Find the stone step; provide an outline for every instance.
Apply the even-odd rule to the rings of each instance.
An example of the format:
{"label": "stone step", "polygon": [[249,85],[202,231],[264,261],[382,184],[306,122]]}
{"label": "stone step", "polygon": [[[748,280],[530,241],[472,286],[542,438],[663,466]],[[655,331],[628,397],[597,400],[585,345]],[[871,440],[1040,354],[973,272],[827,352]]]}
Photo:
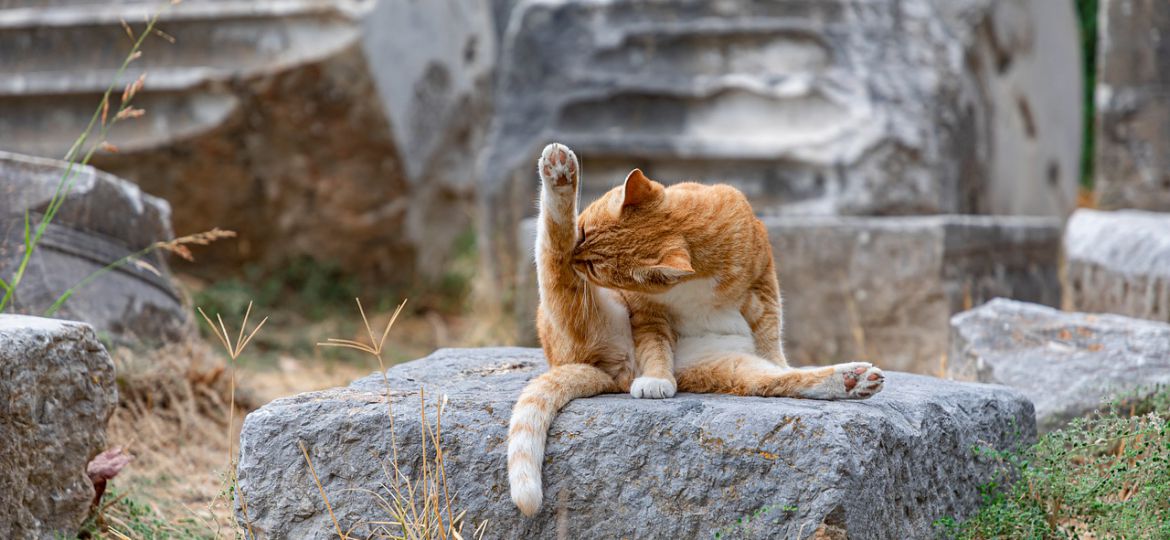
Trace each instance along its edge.
{"label": "stone step", "polygon": [[957,315],[951,320],[952,336],[948,374],[955,379],[1006,385],[1019,390],[1035,404],[1037,426],[1041,433],[1058,429],[1070,420],[1090,413],[1115,397],[1133,397],[1153,392],[1157,386],[1170,384],[1170,325],[1114,315],[1058,311],[1049,307],[997,298],[975,309]]}
{"label": "stone step", "polygon": [[[398,466],[409,479],[418,476],[423,436],[419,419],[420,391],[425,390],[428,424],[434,429],[435,402],[445,400],[441,441],[446,482],[454,513],[465,512],[463,537],[486,521],[485,538],[711,538],[791,538],[926,538],[934,536],[933,521],[945,517],[963,518],[979,508],[980,486],[991,479],[999,464],[977,456],[975,448],[1014,449],[1034,439],[1033,407],[1021,394],[1003,387],[941,380],[902,373],[888,373],[885,390],[867,401],[853,402],[684,394],[663,400],[636,400],[624,394],[573,400],[552,423],[543,467],[544,507],[533,519],[522,516],[509,499],[506,438],[511,409],[523,385],[546,369],[543,355],[536,349],[447,349],[388,370]],[[379,536],[392,483],[390,420],[382,375],[373,375],[342,388],[277,400],[246,416],[241,436],[238,476],[253,530],[260,538],[334,538],[332,516],[353,537]],[[332,507],[328,511],[301,449],[302,443]]]}
{"label": "stone step", "polygon": [[[1059,268],[1061,220],[1037,217],[941,215],[896,217],[770,216],[762,218],[771,240],[784,303],[784,346],[789,360],[798,365],[822,365],[863,359],[884,368],[940,376],[946,371],[950,316],[994,297],[1010,297],[1056,306],[1060,300]],[[522,247],[516,258],[524,263],[518,271],[515,299],[518,327],[529,344],[535,341],[535,310],[538,300],[534,261],[535,219],[523,222],[516,241]]]}

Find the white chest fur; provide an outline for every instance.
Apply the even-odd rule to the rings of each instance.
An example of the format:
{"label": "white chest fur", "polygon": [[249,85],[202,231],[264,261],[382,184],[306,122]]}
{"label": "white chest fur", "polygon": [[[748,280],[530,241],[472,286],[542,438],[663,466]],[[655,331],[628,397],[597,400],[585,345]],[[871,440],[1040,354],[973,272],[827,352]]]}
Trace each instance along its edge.
{"label": "white chest fur", "polygon": [[665,305],[671,312],[675,331],[679,337],[700,337],[712,335],[725,336],[751,336],[750,327],[734,302],[720,302],[716,295],[716,281],[712,278],[690,280],[678,285],[666,292],[655,295],[655,299]]}

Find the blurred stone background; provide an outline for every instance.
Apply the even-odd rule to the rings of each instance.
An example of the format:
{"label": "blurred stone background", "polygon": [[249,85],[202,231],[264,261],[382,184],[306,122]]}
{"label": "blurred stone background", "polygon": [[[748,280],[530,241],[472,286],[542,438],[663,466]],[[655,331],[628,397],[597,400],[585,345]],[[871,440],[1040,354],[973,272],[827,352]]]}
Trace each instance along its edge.
{"label": "blurred stone background", "polygon": [[[202,302],[239,305],[239,293],[278,302],[319,286],[338,299],[355,292],[455,299],[422,302],[439,341],[459,342],[475,324],[450,323],[452,317],[487,318],[493,341],[532,343],[536,292],[531,257],[531,227],[537,183],[531,164],[540,146],[554,140],[571,145],[583,158],[585,203],[617,183],[634,166],[663,181],[729,182],[746,192],[772,232],[787,309],[787,344],[791,357],[804,364],[864,359],[932,375],[945,373],[949,315],[998,297],[1166,319],[1164,268],[1152,263],[1107,302],[1092,284],[1061,292],[1062,267],[1076,284],[1103,283],[1102,262],[1087,270],[1096,241],[1062,240],[1067,219],[1078,206],[1170,211],[1170,171],[1165,162],[1166,47],[1156,29],[1170,23],[1170,8],[1152,1],[900,0],[745,1],[286,0],[278,1],[187,0],[165,12],[159,25],[174,41],[153,40],[123,79],[149,73],[140,101],[147,116],[118,126],[110,138],[119,152],[98,152],[91,163],[166,204],[177,235],[218,227],[238,231],[238,239],[201,248],[197,262],[169,261]],[[130,45],[122,21],[140,21],[158,2],[140,0],[0,0],[0,150],[48,158],[64,156]],[[130,249],[173,234],[158,224],[148,239],[112,239]],[[12,165],[2,173],[9,190],[29,174]],[[1142,223],[1154,243],[1165,233],[1155,216]],[[155,308],[145,299],[125,311],[129,319]],[[22,212],[13,204],[3,221],[12,233]]]}

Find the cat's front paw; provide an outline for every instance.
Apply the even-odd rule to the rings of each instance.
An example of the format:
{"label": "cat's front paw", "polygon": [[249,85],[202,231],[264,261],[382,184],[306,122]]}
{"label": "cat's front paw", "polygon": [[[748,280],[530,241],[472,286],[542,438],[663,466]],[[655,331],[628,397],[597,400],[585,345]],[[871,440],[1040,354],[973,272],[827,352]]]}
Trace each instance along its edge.
{"label": "cat's front paw", "polygon": [[576,156],[567,146],[557,143],[551,143],[545,147],[538,161],[538,170],[543,185],[547,188],[552,188],[557,191],[566,191],[575,192],[579,173],[579,164]]}
{"label": "cat's front paw", "polygon": [[660,399],[673,397],[676,392],[676,381],[663,378],[642,376],[635,379],[632,384],[630,392],[633,397],[638,398]]}

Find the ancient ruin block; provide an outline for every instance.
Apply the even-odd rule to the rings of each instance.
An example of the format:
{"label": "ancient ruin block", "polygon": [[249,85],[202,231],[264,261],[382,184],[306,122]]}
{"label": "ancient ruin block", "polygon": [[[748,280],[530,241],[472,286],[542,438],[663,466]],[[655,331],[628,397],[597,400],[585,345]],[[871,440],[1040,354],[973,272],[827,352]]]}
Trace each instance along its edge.
{"label": "ancient ruin block", "polygon": [[1080,47],[1071,3],[1016,0],[910,1],[750,1],[669,3],[626,0],[611,2],[531,2],[517,4],[502,42],[495,115],[481,169],[481,208],[489,269],[507,284],[516,270],[511,243],[520,220],[533,214],[538,182],[532,164],[544,144],[555,141],[570,145],[582,159],[584,202],[616,184],[635,165],[661,181],[728,182],[744,190],[760,213],[877,215],[938,213],[1066,215],[1075,205],[1082,133]]}
{"label": "ancient ruin block", "polygon": [[[960,383],[901,373],[888,373],[885,390],[867,401],[855,402],[686,394],[663,400],[635,400],[625,393],[571,401],[552,423],[544,467],[544,509],[534,518],[523,517],[509,499],[506,466],[508,420],[520,388],[546,368],[539,349],[501,348],[496,349],[449,349],[388,370],[399,463],[406,475],[415,475],[422,456],[418,393],[425,389],[428,416],[433,430],[435,400],[446,395],[442,444],[449,495],[470,529],[487,521],[486,538],[554,538],[565,529],[582,538],[710,538],[719,531],[732,538],[921,538],[933,535],[932,521],[944,517],[964,518],[980,506],[979,486],[997,469],[997,461],[973,454],[974,445],[1008,451],[1034,439],[1033,406],[1020,393],[998,386]],[[248,415],[240,438],[239,488],[246,494],[250,529],[263,538],[334,538],[332,515],[352,537],[376,536],[391,481],[385,471],[392,454],[384,378],[376,374],[340,388],[277,400]],[[332,506],[327,510],[299,445],[303,444]]]}
{"label": "ancient ruin block", "polygon": [[1170,213],[1156,213],[1132,210],[1111,212],[1082,209],[1074,213],[1067,225],[1064,237],[1065,265],[1063,279],[1063,306],[1068,310],[1111,313],[1170,322]]}
{"label": "ancient ruin block", "polygon": [[[181,234],[217,227],[239,231],[239,241],[211,246],[189,270],[220,276],[248,263],[276,269],[296,259],[311,258],[385,284],[438,275],[453,240],[470,226],[474,153],[486,128],[490,78],[496,57],[490,7],[472,0],[440,0],[424,2],[262,2],[229,0],[182,3],[167,10],[159,23],[176,41],[148,40],[144,55],[132,64],[120,85],[147,71],[146,86],[134,100],[147,116],[115,126],[108,139],[121,151],[94,155],[93,165],[131,180],[174,205],[174,228]],[[122,18],[141,32],[141,20],[159,6],[152,2],[115,2],[98,10],[89,0],[17,1],[19,9],[0,18],[0,97],[0,149],[60,159],[87,123],[128,48]]]}

